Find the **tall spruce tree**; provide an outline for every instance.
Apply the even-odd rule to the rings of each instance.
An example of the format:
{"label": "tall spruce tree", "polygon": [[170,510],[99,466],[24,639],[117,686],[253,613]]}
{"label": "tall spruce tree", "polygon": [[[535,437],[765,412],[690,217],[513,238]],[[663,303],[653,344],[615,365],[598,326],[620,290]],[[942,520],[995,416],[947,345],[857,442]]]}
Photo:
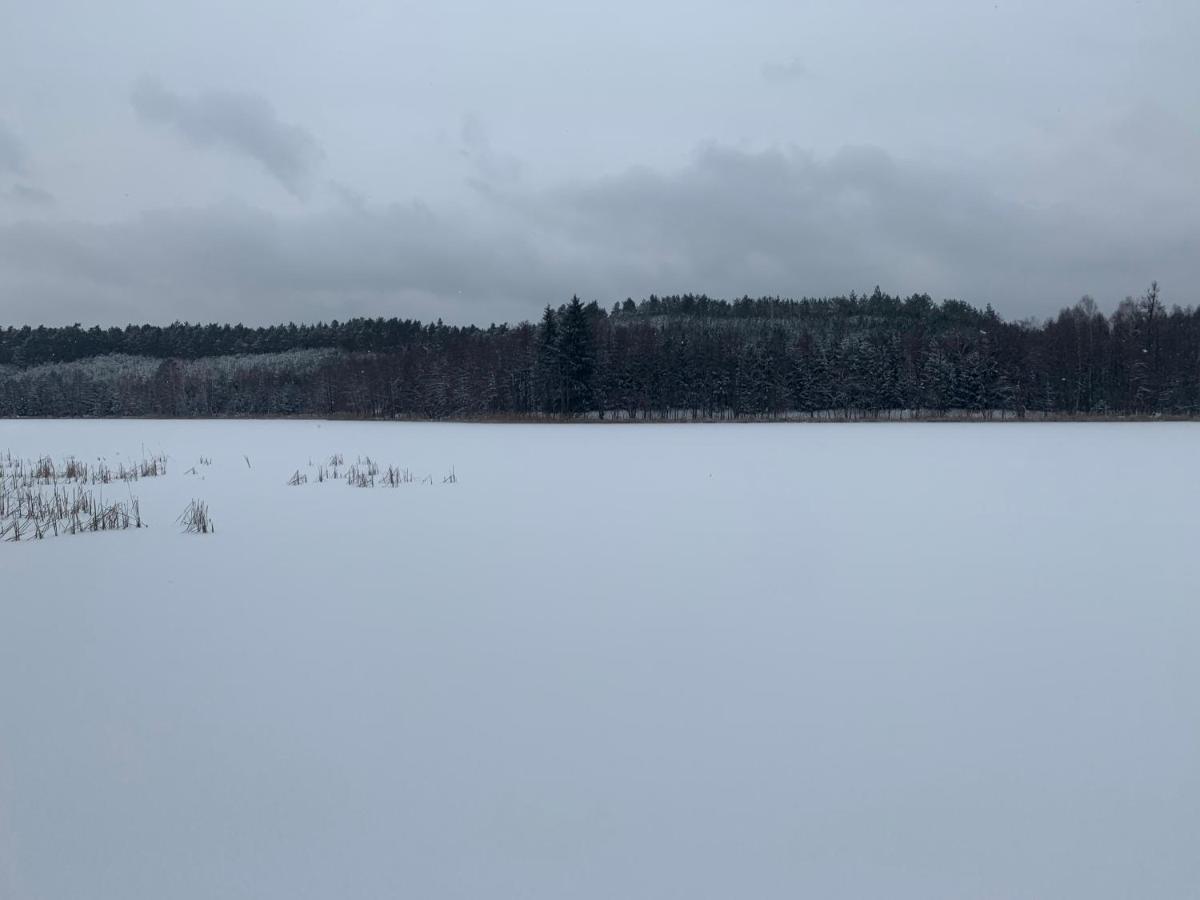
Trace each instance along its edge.
{"label": "tall spruce tree", "polygon": [[564,385],[563,412],[576,415],[590,411],[594,408],[594,388],[596,360],[596,346],[588,316],[583,305],[577,296],[573,297],[562,313],[561,329],[558,335],[558,345]]}
{"label": "tall spruce tree", "polygon": [[544,311],[538,335],[534,380],[538,409],[550,415],[563,413],[562,364],[557,317],[553,309],[547,304]]}

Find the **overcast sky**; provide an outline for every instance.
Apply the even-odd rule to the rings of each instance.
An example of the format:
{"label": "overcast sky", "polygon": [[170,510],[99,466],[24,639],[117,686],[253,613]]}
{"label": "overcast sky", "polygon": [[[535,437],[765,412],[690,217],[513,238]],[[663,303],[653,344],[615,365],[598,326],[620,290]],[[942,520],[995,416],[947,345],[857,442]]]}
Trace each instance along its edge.
{"label": "overcast sky", "polygon": [[500,0],[352,3],[222,0],[111,3],[5,0],[0,41],[0,324],[196,320],[281,321],[390,314],[477,323],[528,318],[576,293],[603,302],[658,293],[822,295],[874,288],[990,303],[1008,317],[1045,316],[1089,292],[1106,308],[1158,278],[1169,302],[1194,303],[1200,279],[1200,7],[1194,0],[850,0],[765,2]]}

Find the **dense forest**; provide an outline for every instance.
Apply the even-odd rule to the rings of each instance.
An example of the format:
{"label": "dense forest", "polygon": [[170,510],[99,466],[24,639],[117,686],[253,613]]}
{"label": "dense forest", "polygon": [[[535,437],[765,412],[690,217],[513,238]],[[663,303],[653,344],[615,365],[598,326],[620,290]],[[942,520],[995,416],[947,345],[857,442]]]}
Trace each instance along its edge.
{"label": "dense forest", "polygon": [[1200,308],[1165,307],[1154,284],[1142,297],[1126,299],[1107,317],[1087,297],[1046,322],[1007,322],[993,311],[950,300],[936,304],[927,294],[900,298],[882,292],[823,299],[743,298],[732,302],[691,295],[629,299],[608,309],[575,298],[556,309],[547,307],[539,323],[460,327],[383,318],[265,327],[193,325],[0,329],[0,416],[175,416],[306,415],[375,418],[756,418],[999,415],[1184,416],[1200,415]]}

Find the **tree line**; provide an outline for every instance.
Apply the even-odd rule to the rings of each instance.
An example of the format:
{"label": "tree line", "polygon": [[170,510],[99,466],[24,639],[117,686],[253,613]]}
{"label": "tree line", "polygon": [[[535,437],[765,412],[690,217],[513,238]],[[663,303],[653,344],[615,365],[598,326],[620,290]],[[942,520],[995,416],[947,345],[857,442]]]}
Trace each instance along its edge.
{"label": "tree line", "polygon": [[575,298],[557,308],[547,307],[539,322],[477,327],[381,318],[261,327],[183,324],[106,328],[0,328],[0,416],[141,416],[317,415],[374,418],[574,417],[719,419],[812,416],[947,415],[962,413],[985,415],[1195,416],[1200,413],[1200,309],[1164,305],[1156,285],[1106,315],[1087,297],[1045,322],[1006,322],[994,310],[920,294],[902,298],[882,293],[818,299],[747,298],[727,302],[697,294],[627,300],[608,309]]}

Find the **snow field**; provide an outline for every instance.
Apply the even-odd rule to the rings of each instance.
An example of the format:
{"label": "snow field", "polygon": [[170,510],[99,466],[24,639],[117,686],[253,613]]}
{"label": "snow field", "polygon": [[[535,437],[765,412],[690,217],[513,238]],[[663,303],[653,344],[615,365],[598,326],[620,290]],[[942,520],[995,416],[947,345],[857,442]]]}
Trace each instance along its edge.
{"label": "snow field", "polygon": [[[0,421],[0,452],[119,460],[166,453],[169,474],[133,483],[148,529],[0,544],[0,898],[661,897],[1189,897],[1200,893],[1200,570],[1195,566],[1200,428],[1189,424],[1004,424],[529,426],[269,421]],[[314,480],[315,467],[335,452],[407,468],[434,483],[368,488]],[[217,532],[185,535],[174,521],[193,498],[207,503]]]}

